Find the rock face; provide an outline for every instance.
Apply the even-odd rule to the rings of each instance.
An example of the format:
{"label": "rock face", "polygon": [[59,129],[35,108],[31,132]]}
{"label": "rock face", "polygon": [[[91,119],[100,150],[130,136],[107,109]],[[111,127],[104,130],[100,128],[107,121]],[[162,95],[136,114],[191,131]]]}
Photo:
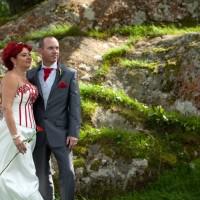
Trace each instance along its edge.
{"label": "rock face", "polygon": [[33,1],[26,0],[20,1],[22,0],[6,0],[7,4],[8,3],[10,10],[11,14],[15,15],[16,14],[22,11],[23,10],[27,9],[34,5],[36,5],[36,4],[41,2],[42,1],[44,0],[31,0]]}
{"label": "rock face", "polygon": [[0,40],[8,40],[22,37],[27,33],[44,28],[50,28],[57,25],[69,23],[70,24],[76,25],[83,29],[93,28],[98,29],[102,29],[130,25],[136,25],[148,22],[163,22],[168,23],[175,22],[181,25],[186,23],[190,25],[191,23],[200,21],[200,2],[197,0],[176,0],[172,1],[164,0],[140,0],[142,1],[134,0],[87,0],[48,0],[36,6],[30,11],[17,19],[6,24],[0,27]]}
{"label": "rock face", "polygon": [[200,53],[199,55],[200,47],[200,33],[190,34],[179,36],[167,36],[154,38],[145,42],[140,42],[136,43],[132,52],[128,53],[125,57],[131,60],[142,60],[150,64],[154,65],[153,69],[145,68],[147,69],[135,68],[130,68],[119,66],[112,69],[109,76],[110,78],[107,84],[123,89],[130,97],[135,98],[139,101],[148,104],[157,105],[161,105],[168,111],[176,110],[181,112],[182,114],[199,115],[199,109],[200,87],[199,81],[200,75]]}
{"label": "rock face", "polygon": [[[100,198],[111,196],[121,191],[132,190],[136,189],[137,185],[143,181],[146,168],[148,167],[148,161],[145,159],[133,159],[129,161],[125,161],[120,159],[114,160],[108,156],[107,156],[102,152],[101,148],[98,144],[91,146],[88,150],[88,158],[86,161],[86,170],[81,167],[76,169],[77,194],[78,193],[84,194],[90,197],[102,197]],[[86,177],[84,171],[87,171],[88,175]],[[94,157],[94,159],[90,158]]]}

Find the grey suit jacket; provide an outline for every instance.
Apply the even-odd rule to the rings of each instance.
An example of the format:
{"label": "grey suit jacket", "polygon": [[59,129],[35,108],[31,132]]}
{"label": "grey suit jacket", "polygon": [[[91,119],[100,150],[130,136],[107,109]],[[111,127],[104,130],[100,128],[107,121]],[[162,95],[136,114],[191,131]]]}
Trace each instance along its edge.
{"label": "grey suit jacket", "polygon": [[69,136],[78,137],[80,129],[81,119],[81,111],[80,94],[78,85],[77,74],[76,70],[68,68],[64,66],[58,65],[58,67],[55,80],[52,86],[50,94],[47,102],[47,106],[45,111],[42,92],[38,76],[38,72],[42,66],[35,68],[28,71],[27,76],[29,80],[33,85],[37,86],[39,92],[39,96],[33,106],[33,108],[36,124],[40,126],[44,131],[37,133],[36,147],[42,145],[46,134],[49,144],[53,147],[58,147],[66,145],[66,137]]}

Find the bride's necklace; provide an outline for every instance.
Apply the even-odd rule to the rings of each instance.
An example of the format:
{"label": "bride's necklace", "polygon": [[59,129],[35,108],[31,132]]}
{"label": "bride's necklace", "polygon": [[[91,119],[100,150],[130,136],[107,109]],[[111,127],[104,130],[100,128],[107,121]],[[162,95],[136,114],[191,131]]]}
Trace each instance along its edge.
{"label": "bride's necklace", "polygon": [[17,73],[18,75],[25,79],[27,79],[26,76],[26,72],[23,73],[19,71],[15,68],[14,69]]}

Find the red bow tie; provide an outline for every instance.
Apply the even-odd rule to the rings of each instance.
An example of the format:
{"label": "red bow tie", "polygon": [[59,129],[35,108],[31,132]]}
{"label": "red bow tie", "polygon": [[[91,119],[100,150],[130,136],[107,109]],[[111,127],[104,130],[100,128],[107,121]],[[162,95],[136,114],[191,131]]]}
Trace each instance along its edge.
{"label": "red bow tie", "polygon": [[44,70],[44,81],[46,81],[50,74],[53,69],[54,68],[43,68]]}

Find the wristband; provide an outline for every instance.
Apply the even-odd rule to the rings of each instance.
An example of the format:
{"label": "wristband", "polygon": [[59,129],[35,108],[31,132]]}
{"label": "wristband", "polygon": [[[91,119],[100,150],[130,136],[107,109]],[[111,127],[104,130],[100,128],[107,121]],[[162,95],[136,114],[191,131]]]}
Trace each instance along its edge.
{"label": "wristband", "polygon": [[18,134],[14,134],[16,135],[12,135],[12,139],[14,140],[20,137],[20,135]]}

